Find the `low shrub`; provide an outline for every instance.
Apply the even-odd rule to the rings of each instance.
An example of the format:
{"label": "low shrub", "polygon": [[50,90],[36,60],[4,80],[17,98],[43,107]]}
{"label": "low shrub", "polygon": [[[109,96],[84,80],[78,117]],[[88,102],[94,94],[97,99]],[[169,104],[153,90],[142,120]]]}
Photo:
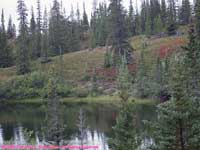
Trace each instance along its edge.
{"label": "low shrub", "polygon": [[110,68],[113,64],[113,55],[111,51],[106,51],[104,58],[104,67],[106,68]]}
{"label": "low shrub", "polygon": [[9,97],[7,98],[20,99],[30,98],[39,97],[40,95],[40,94],[39,90],[32,88],[28,88],[23,87],[16,89],[12,89]]}
{"label": "low shrub", "polygon": [[123,102],[127,102],[130,96],[129,92],[127,91],[129,90],[122,90],[119,92],[119,96],[120,98]]}
{"label": "low shrub", "polygon": [[57,94],[62,97],[71,97],[73,95],[73,91],[71,89],[73,88],[67,84],[63,85],[58,85],[57,90]]}
{"label": "low shrub", "polygon": [[10,79],[12,80],[5,81],[0,84],[0,98],[3,99],[17,99],[32,98],[41,96],[42,93],[41,92],[42,90],[45,86],[48,80],[48,76],[46,74],[37,72],[33,72],[33,73],[22,76],[20,76]]}
{"label": "low shrub", "polygon": [[5,82],[1,82],[0,85],[0,99],[6,99],[10,98],[12,94],[11,93],[12,90],[11,89],[7,83]]}
{"label": "low shrub", "polygon": [[[7,99],[18,99],[35,98],[40,97],[45,98],[47,97],[46,92],[47,94],[47,84],[50,76],[44,73],[37,72],[33,72],[33,73],[22,76],[18,76],[10,80],[6,81],[0,83],[0,99],[4,100]],[[89,94],[89,90],[86,88],[78,87],[74,89],[72,89],[76,86],[72,83],[69,83],[65,81],[61,82],[63,83],[58,82],[56,92],[59,97],[87,97]]]}
{"label": "low shrub", "polygon": [[43,88],[47,82],[48,81],[48,77],[45,73],[33,72],[33,73],[25,75],[26,76],[19,76],[12,79],[8,81],[8,84],[10,84],[12,88],[18,88],[22,87],[31,88]]}
{"label": "low shrub", "polygon": [[84,81],[90,81],[91,80],[91,76],[87,74],[83,76],[81,80]]}
{"label": "low shrub", "polygon": [[88,96],[89,94],[89,90],[83,87],[79,87],[75,89],[74,90],[75,96],[80,98],[84,98]]}

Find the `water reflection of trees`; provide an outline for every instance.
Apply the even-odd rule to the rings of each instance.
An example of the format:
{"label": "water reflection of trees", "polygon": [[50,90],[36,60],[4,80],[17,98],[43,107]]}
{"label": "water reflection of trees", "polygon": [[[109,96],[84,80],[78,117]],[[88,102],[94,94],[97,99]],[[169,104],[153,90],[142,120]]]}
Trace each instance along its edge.
{"label": "water reflection of trees", "polygon": [[78,134],[78,138],[80,142],[80,146],[81,146],[80,150],[84,150],[83,149],[82,147],[83,147],[85,143],[84,142],[85,139],[87,139],[87,131],[86,133],[87,129],[86,124],[86,120],[83,109],[81,108],[79,111],[78,119],[77,126],[79,131]]}
{"label": "water reflection of trees", "polygon": [[63,141],[64,137],[63,132],[64,134],[64,125],[63,114],[60,100],[57,95],[56,91],[57,89],[56,82],[54,79],[50,79],[47,86],[47,99],[46,112],[46,116],[45,123],[46,121],[45,135],[45,139],[46,139],[48,143],[55,145],[61,145]]}
{"label": "water reflection of trees", "polygon": [[[54,95],[55,97],[48,96],[48,100],[46,100],[45,107],[41,106],[19,106],[13,108],[18,112],[24,112],[22,113],[17,113],[16,118],[12,118],[8,123],[3,121],[2,128],[4,131],[4,137],[3,137],[5,141],[12,140],[13,142],[13,131],[17,129],[15,129],[17,122],[21,122],[21,126],[26,128],[30,131],[36,131],[32,137],[33,143],[40,145],[44,145],[48,144],[55,145],[61,144],[68,145],[66,144],[75,145],[80,145],[80,139],[77,135],[80,129],[77,126],[77,121],[79,117],[80,111],[82,108],[84,119],[86,116],[85,123],[87,126],[86,131],[86,135],[84,140],[86,144],[90,145],[94,145],[98,143],[102,146],[102,149],[106,149],[107,145],[107,138],[111,137],[111,127],[115,125],[115,120],[118,115],[118,107],[108,104],[104,105],[98,104],[89,104],[72,103],[65,105],[60,102],[59,98],[50,91],[48,95]],[[137,105],[135,108],[135,115],[136,127],[139,133],[144,132],[144,125],[142,120],[152,120],[155,116],[155,107],[147,105]],[[13,112],[0,113],[0,118],[6,118],[3,116],[13,116]],[[144,139],[148,138],[148,136],[145,136]],[[43,137],[47,139],[43,141]],[[35,142],[35,135],[37,140]],[[44,129],[46,130],[41,130],[41,128]]]}
{"label": "water reflection of trees", "polygon": [[0,126],[0,146],[4,144],[3,137],[3,130],[1,126],[1,123]]}
{"label": "water reflection of trees", "polygon": [[137,115],[134,103],[131,103],[123,102],[118,116],[116,120],[116,124],[113,128],[113,134],[111,139],[110,140],[110,145],[112,149],[119,150],[128,149],[132,150],[134,149],[138,149],[141,142],[140,134],[138,131],[136,126],[137,122]]}

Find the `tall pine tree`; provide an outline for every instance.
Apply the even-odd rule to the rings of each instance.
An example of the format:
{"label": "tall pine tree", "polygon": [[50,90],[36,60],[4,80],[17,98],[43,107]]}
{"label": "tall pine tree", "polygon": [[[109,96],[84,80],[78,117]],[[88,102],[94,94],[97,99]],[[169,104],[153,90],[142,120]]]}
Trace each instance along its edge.
{"label": "tall pine tree", "polygon": [[141,143],[141,140],[137,131],[136,126],[136,110],[135,106],[133,102],[129,103],[130,102],[123,102],[121,107],[120,110],[119,116],[117,117],[116,124],[113,128],[113,136],[110,140],[110,145],[112,149],[117,150],[125,150],[125,149],[129,150],[133,150],[138,149]]}
{"label": "tall pine tree", "polygon": [[187,83],[187,87],[186,89],[187,93],[190,93],[190,95],[188,95],[188,98],[192,98],[193,99],[197,102],[199,103],[199,98],[200,94],[199,90],[200,86],[200,77],[199,79],[200,73],[200,43],[198,39],[198,35],[197,37],[194,28],[193,24],[190,28],[189,37],[189,43],[183,48],[184,52],[185,58],[184,56],[185,77],[188,77],[185,79],[186,85]]}
{"label": "tall pine tree", "polygon": [[108,15],[107,11],[107,7],[106,3],[100,3],[98,9],[96,6],[94,11],[93,9],[93,13],[91,19],[91,44],[92,48],[95,48],[97,46],[104,46],[106,45],[106,41],[108,34],[107,22],[108,20],[107,13]]}
{"label": "tall pine tree", "polygon": [[135,86],[136,96],[137,96],[141,98],[146,98],[148,97],[150,93],[149,92],[150,87],[149,78],[147,74],[147,69],[144,56],[144,52],[142,49],[140,56],[139,65],[137,71],[135,82],[134,88]]}
{"label": "tall pine tree", "polygon": [[188,0],[182,0],[182,4],[180,12],[180,23],[184,25],[188,24],[190,21],[191,14],[191,10],[190,1]]}
{"label": "tall pine tree", "polygon": [[5,68],[11,66],[13,62],[12,61],[12,56],[11,47],[10,47],[8,42],[7,35],[5,27],[4,12],[3,8],[2,10],[1,17],[0,35],[0,66],[1,68]]}
{"label": "tall pine tree", "polygon": [[168,17],[167,15],[168,21],[168,25],[175,24],[177,19],[176,5],[175,0],[168,0],[168,11],[167,9]]}
{"label": "tall pine tree", "polygon": [[[190,84],[194,81],[188,73],[193,73],[191,72],[194,68],[196,71],[196,67],[189,68],[189,66],[193,65],[195,60],[191,60],[191,58],[195,59],[193,53],[195,50],[196,45],[195,42],[194,30],[192,26],[189,35],[189,42],[185,49],[183,47],[183,52],[176,57],[180,57],[174,60],[174,64],[171,67],[173,73],[170,80],[171,93],[172,95],[172,100],[158,106],[158,111],[159,117],[156,123],[153,124],[154,133],[153,136],[155,142],[151,149],[154,150],[161,150],[159,149],[166,150],[195,150],[199,148],[200,144],[199,145],[200,139],[200,131],[199,127],[200,127],[199,115],[200,111],[199,106],[199,101],[194,94],[196,90],[192,89],[188,91],[188,88],[194,87],[189,85]],[[197,79],[199,74],[196,74]],[[187,53],[190,51],[191,54]],[[188,83],[189,80],[189,84]]]}
{"label": "tall pine tree", "polygon": [[161,15],[162,25],[165,26],[166,26],[167,18],[167,11],[166,4],[166,0],[162,0],[161,3]]}
{"label": "tall pine tree", "polygon": [[53,55],[59,55],[60,53],[60,48],[65,49],[67,49],[66,44],[67,44],[66,35],[68,35],[68,32],[66,31],[64,17],[61,13],[60,7],[60,3],[56,0],[54,0],[53,4],[53,8],[52,6],[50,13],[49,28],[49,40],[51,52],[50,54]]}
{"label": "tall pine tree", "polygon": [[125,25],[125,15],[121,2],[123,1],[121,0],[110,0],[109,11],[109,30],[110,32],[109,39],[112,46],[112,49],[114,53],[114,61],[112,61],[116,64],[119,63],[122,56],[125,56],[128,63],[132,62],[131,51],[132,50],[127,40],[128,35],[127,32]]}
{"label": "tall pine tree", "polygon": [[27,13],[27,9],[24,0],[19,0],[17,1],[18,5],[17,10],[18,10],[19,18],[19,32],[18,41],[17,58],[17,73],[20,74],[25,74],[30,72],[31,71],[30,66],[30,61],[29,63],[30,58],[30,54],[29,49],[27,44],[28,42],[28,23],[27,18],[28,14]]}
{"label": "tall pine tree", "polygon": [[70,17],[70,21],[68,25],[69,27],[68,26],[69,30],[68,28],[69,32],[69,37],[68,41],[69,45],[68,43],[69,49],[71,51],[76,51],[80,50],[81,43],[80,43],[81,41],[80,40],[81,36],[80,31],[81,33],[80,27],[81,27],[79,23],[75,18],[75,15],[74,10],[72,5],[71,10]]}
{"label": "tall pine tree", "polygon": [[41,53],[43,61],[43,62],[47,62],[48,61],[48,57],[49,53],[48,55],[49,49],[49,40],[48,25],[48,19],[47,10],[46,7],[44,13],[43,17],[43,21],[42,32],[43,33],[42,36],[42,55]]}
{"label": "tall pine tree", "polygon": [[42,38],[41,32],[42,20],[41,9],[40,0],[38,0],[37,3],[37,29],[36,27],[37,31],[37,41],[36,46],[37,50],[36,48],[37,52],[37,57],[40,57],[41,53],[41,46],[42,48],[41,39],[42,39],[41,36]]}
{"label": "tall pine tree", "polygon": [[132,36],[136,35],[135,20],[135,14],[133,6],[133,4],[132,0],[130,0],[129,8],[128,19],[128,25],[129,31],[128,31],[130,36]]}
{"label": "tall pine tree", "polygon": [[195,7],[195,14],[196,28],[198,37],[200,38],[200,0],[196,0]]}
{"label": "tall pine tree", "polygon": [[89,23],[87,13],[86,12],[85,3],[83,3],[83,18],[82,23],[83,31],[88,31],[89,27]]}
{"label": "tall pine tree", "polygon": [[9,18],[7,30],[7,38],[10,39],[14,39],[16,35],[15,36],[16,32],[15,34],[15,29],[14,29],[12,20],[11,15]]}
{"label": "tall pine tree", "polygon": [[135,17],[135,21],[134,25],[135,23],[134,27],[135,25],[136,35],[140,34],[141,30],[140,15],[139,17],[138,5],[137,0],[136,1],[136,10]]}
{"label": "tall pine tree", "polygon": [[29,34],[30,38],[30,42],[29,40],[30,45],[30,49],[31,57],[32,59],[36,59],[38,57],[37,52],[37,27],[35,19],[34,11],[33,10],[33,6],[32,8],[30,24],[30,30],[29,28],[30,36]]}
{"label": "tall pine tree", "polygon": [[148,10],[148,2],[144,1],[143,1],[141,5],[141,13],[140,17],[141,23],[141,32],[144,33],[145,33],[146,29],[147,19],[149,18],[148,15],[149,15]]}

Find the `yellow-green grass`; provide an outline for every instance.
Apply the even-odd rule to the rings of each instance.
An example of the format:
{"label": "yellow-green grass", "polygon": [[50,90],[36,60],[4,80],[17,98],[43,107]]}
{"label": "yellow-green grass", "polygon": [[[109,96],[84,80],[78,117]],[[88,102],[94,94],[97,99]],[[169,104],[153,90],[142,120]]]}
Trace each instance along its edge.
{"label": "yellow-green grass", "polygon": [[[137,63],[140,58],[140,54],[143,49],[144,55],[144,60],[149,74],[152,74],[155,69],[157,60],[157,56],[156,52],[160,47],[164,45],[169,44],[169,48],[171,46],[170,44],[177,40],[181,39],[185,40],[187,39],[186,36],[188,35],[181,36],[177,36],[165,37],[157,38],[155,37],[147,38],[143,35],[139,35],[141,36],[137,36],[130,39],[130,42],[131,46],[135,49],[134,53],[137,59],[136,58]],[[143,47],[144,42],[145,42],[147,46],[144,49],[144,45]]]}
{"label": "yellow-green grass", "polygon": [[[63,55],[62,69],[62,73],[65,79],[70,80],[75,80],[75,81],[79,80],[84,77],[89,69],[102,67],[104,62],[104,54],[105,50],[101,49],[97,49],[93,51],[86,51],[88,50],[77,52],[71,53]],[[54,57],[52,63],[48,64],[40,65],[39,64],[36,66],[41,66],[41,70],[47,72],[52,65],[54,65],[58,70],[59,72],[61,66],[60,57]],[[39,67],[38,69],[40,69]]]}
{"label": "yellow-green grass", "polygon": [[[95,104],[107,104],[120,105],[120,99],[117,95],[115,96],[105,96],[93,97],[79,98],[73,97],[75,98],[67,98],[61,99],[61,101],[63,104],[74,103],[78,103]],[[37,99],[32,99],[16,100],[12,100],[4,102],[7,104],[38,104],[38,105],[42,104],[46,102],[46,100],[39,98],[35,98]],[[155,100],[146,99],[142,99],[134,98],[133,97],[129,99],[131,101],[129,102],[134,101],[135,104],[149,104],[153,105],[157,104],[157,101]]]}
{"label": "yellow-green grass", "polygon": [[[87,71],[91,68],[97,67],[102,67],[104,62],[104,57],[105,49],[96,49],[92,51],[90,51],[86,50],[77,52],[70,53],[63,55],[62,70],[63,76],[68,80],[79,80],[86,75]],[[43,64],[41,64],[39,60],[32,62],[31,67],[32,67],[32,71],[36,71],[40,70],[44,72],[48,72],[50,67],[52,66],[59,71],[60,69],[60,57],[58,56],[56,57],[52,57],[51,59],[53,60],[49,63]],[[15,76],[16,76],[16,67],[10,67],[12,68],[0,69],[0,81],[8,80],[9,79]]]}
{"label": "yellow-green grass", "polygon": [[[65,79],[68,80],[78,81],[84,77],[89,69],[102,67],[104,63],[104,56],[106,49],[104,48],[98,48],[92,51],[85,50],[77,52],[68,53],[63,55],[63,59],[62,72]],[[148,65],[152,67],[155,62],[156,62],[156,58],[154,54],[155,49],[157,49],[162,45],[171,41],[173,41],[177,38],[185,38],[183,37],[164,37],[162,38],[153,38],[147,39],[146,44],[147,42],[147,47],[144,49],[145,53],[145,60]],[[41,64],[39,60],[32,62],[32,70],[35,71],[42,70],[40,71],[48,72],[50,67],[53,66],[59,71],[60,67],[60,57],[58,56],[56,57],[52,57],[52,62],[45,64]],[[136,36],[130,39],[130,43],[135,50],[136,48],[136,52],[133,52],[137,59],[142,49],[142,46],[144,39],[145,36]],[[4,81],[16,76],[16,67],[10,67],[12,68],[0,69],[0,81]]]}
{"label": "yellow-green grass", "polygon": [[[184,36],[173,36],[169,37],[153,38],[145,38],[145,36],[143,35],[141,36],[136,36],[130,39],[130,43],[133,48],[137,51],[142,51],[140,50],[148,51],[152,51],[160,47],[161,45],[166,44],[172,42],[177,39],[184,38],[182,39],[186,39],[186,37]],[[147,47],[143,49],[143,45],[144,41],[146,41]]]}

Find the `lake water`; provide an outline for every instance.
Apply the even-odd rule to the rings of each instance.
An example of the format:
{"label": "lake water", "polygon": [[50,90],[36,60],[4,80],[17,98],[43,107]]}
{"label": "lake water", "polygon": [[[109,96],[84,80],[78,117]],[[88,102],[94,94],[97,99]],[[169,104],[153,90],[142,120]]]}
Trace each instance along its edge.
{"label": "lake water", "polygon": [[[78,123],[79,125],[80,110],[82,110],[85,122],[84,125],[85,126],[84,131],[85,134],[82,141],[86,145],[94,145],[99,146],[99,150],[109,150],[108,142],[108,138],[112,135],[112,126],[115,125],[115,122],[119,109],[117,106],[109,104],[93,104],[73,103],[71,104],[67,104],[62,107],[62,117],[65,128],[63,132],[64,138],[63,140],[67,141],[72,145],[81,145],[80,136],[78,136],[79,130]],[[46,118],[45,111],[45,106],[41,105],[0,105],[0,145],[11,143],[11,144],[22,145],[26,145],[30,144],[41,145],[45,143],[44,129],[46,125],[45,122]],[[155,106],[149,105],[137,105],[136,115],[137,119],[137,129],[143,134],[144,130],[143,120],[151,120],[156,119]]]}

